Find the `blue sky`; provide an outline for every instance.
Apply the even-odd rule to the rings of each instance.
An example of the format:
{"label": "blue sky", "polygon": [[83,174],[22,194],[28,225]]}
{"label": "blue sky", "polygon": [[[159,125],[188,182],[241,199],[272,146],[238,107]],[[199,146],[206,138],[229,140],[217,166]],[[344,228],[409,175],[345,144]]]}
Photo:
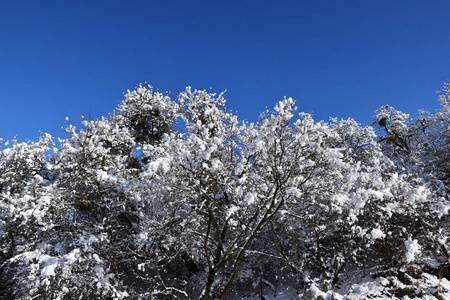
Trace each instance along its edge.
{"label": "blue sky", "polygon": [[227,89],[228,108],[238,112],[241,118],[255,121],[266,106],[271,108],[285,96],[294,97],[300,111],[312,112],[318,120],[327,120],[331,116],[342,118],[352,117],[362,124],[369,123],[374,110],[386,104],[413,115],[419,107],[434,111],[438,106],[435,91],[440,89],[443,81],[450,80],[450,1],[152,1],[0,1],[0,136],[7,140],[18,134],[18,140],[37,139],[40,131],[63,137],[66,116],[77,125],[81,115],[98,117],[109,114],[123,98],[123,92],[142,82],[147,82],[159,89],[176,95],[188,85],[194,88],[211,88],[218,92]]}

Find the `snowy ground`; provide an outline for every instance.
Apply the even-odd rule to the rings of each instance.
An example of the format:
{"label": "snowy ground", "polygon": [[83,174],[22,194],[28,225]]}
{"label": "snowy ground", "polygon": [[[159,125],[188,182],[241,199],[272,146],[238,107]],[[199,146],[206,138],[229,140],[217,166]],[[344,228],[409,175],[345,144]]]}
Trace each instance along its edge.
{"label": "snowy ground", "polygon": [[[401,300],[416,299],[443,300],[450,299],[450,281],[446,278],[439,279],[437,276],[423,272],[418,279],[406,274],[402,282],[396,277],[363,278],[360,282],[349,283],[339,289],[331,290],[325,292],[318,287],[313,285],[306,291],[295,292],[285,289],[278,291],[276,295],[272,293],[264,293],[265,300],[283,300],[300,299],[323,300],[350,300],[373,299],[396,299]],[[245,299],[254,300],[261,300],[261,295],[257,295]]]}

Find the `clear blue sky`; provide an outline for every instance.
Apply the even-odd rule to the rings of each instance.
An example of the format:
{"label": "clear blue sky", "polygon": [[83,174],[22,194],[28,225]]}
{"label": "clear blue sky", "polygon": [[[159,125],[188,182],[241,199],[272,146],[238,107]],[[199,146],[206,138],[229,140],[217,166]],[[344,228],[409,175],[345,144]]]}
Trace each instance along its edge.
{"label": "clear blue sky", "polygon": [[435,91],[440,89],[444,80],[450,80],[450,1],[382,1],[378,0],[342,1],[92,1],[17,1],[0,1],[0,136],[9,140],[17,133],[19,140],[36,139],[41,131],[62,137],[67,115],[74,124],[79,124],[80,115],[107,116],[123,98],[123,92],[145,81],[162,91],[171,91],[174,96],[188,85],[198,89],[211,87],[218,92],[227,89],[228,108],[239,112],[240,117],[254,122],[266,106],[271,107],[285,96],[293,97],[301,111],[313,112],[317,120],[328,120],[329,116],[344,118],[352,117],[362,124],[370,122],[373,111],[382,105],[389,104],[400,110],[413,114],[421,107],[433,111],[438,107]]}

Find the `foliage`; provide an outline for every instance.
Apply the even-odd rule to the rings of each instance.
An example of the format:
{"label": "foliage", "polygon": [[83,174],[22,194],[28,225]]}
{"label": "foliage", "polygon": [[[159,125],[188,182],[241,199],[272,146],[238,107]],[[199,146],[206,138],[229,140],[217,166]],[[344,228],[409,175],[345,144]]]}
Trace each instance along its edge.
{"label": "foliage", "polygon": [[415,120],[389,106],[378,109],[372,126],[362,127],[351,119],[316,123],[311,115],[297,112],[294,100],[285,97],[272,111],[264,111],[256,123],[244,122],[227,110],[224,95],[188,88],[175,99],[157,92],[150,86],[141,85],[125,94],[125,98],[111,116],[97,120],[83,120],[81,128],[67,127],[68,138],[55,141],[46,133],[35,143],[4,142],[0,157],[0,299],[215,299],[236,298],[267,294],[289,289],[313,297],[335,291],[364,275],[404,279],[413,266],[419,274],[431,273],[449,260],[449,228],[448,224],[450,171],[448,155],[450,151],[450,85],[446,83],[439,97],[441,108],[434,114],[423,112]]}

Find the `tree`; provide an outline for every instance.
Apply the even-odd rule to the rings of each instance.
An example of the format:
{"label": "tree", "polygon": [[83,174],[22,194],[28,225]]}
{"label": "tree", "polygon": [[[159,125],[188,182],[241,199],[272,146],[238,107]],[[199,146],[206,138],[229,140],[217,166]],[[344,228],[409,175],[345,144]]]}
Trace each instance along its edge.
{"label": "tree", "polygon": [[171,100],[169,96],[165,96],[158,92],[154,91],[152,86],[140,84],[135,90],[131,91],[128,90],[123,101],[119,105],[113,115],[114,122],[128,128],[136,143],[141,144],[155,143],[159,142],[164,134],[168,133],[172,125],[176,122],[178,111],[178,104]]}
{"label": "tree", "polygon": [[[292,289],[297,294],[328,297],[364,275],[378,276],[396,286],[399,280],[407,284],[411,268],[416,268],[415,277],[438,272],[436,265],[448,263],[450,234],[447,217],[450,208],[447,179],[449,88],[447,84],[440,95],[441,109],[434,114],[423,113],[415,120],[389,106],[378,109],[375,125],[362,127],[352,119],[315,122],[310,114],[298,113],[292,98],[286,98],[276,104],[272,111],[266,110],[256,123],[243,122],[226,109],[225,95],[187,88],[174,100],[155,91],[149,86],[140,85],[133,91],[129,91],[111,116],[95,120],[83,120],[81,128],[67,126],[68,137],[55,143],[46,133],[36,142],[20,143],[13,141],[0,154],[0,299],[226,299],[275,294],[281,289]],[[394,298],[394,292],[386,288],[384,294]]]}

